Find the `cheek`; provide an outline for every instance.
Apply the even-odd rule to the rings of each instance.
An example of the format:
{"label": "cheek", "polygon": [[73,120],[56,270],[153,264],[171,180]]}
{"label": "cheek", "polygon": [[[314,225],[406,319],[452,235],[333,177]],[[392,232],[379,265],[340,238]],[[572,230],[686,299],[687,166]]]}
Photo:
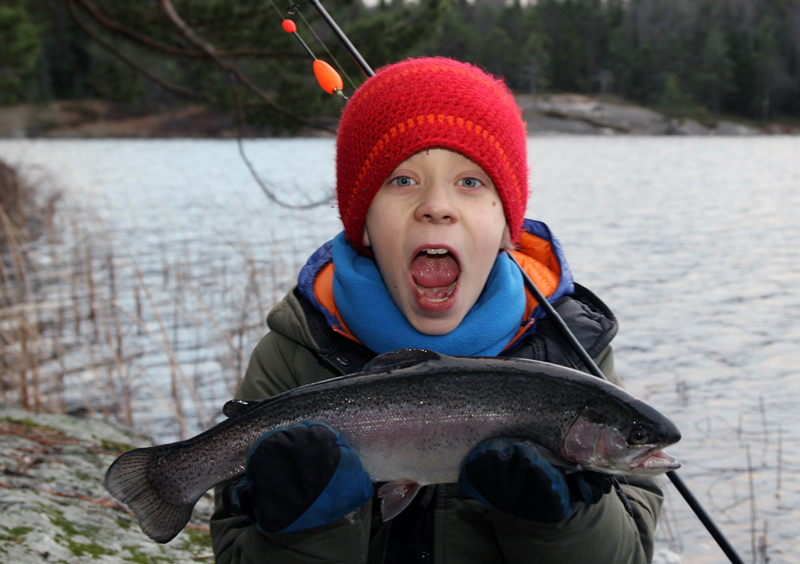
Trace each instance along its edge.
{"label": "cheek", "polygon": [[391,237],[387,237],[387,231],[391,229],[391,214],[386,211],[374,200],[369,209],[365,218],[364,233],[364,245],[372,248],[381,247],[383,242]]}
{"label": "cheek", "polygon": [[383,195],[379,192],[371,203],[366,216],[366,225],[369,230],[369,235],[373,242],[376,237],[376,233],[381,233],[385,232],[390,233],[400,231],[403,219],[407,214],[407,204],[394,198],[388,197]]}
{"label": "cheek", "polygon": [[489,256],[495,258],[499,250],[503,248],[503,244],[508,229],[505,217],[502,212],[502,208],[499,208],[500,213],[494,213],[496,210],[483,210],[483,215],[479,216],[479,222],[476,227],[476,231],[479,236],[478,241],[481,251]]}
{"label": "cheek", "polygon": [[379,217],[372,222],[367,224],[367,233],[372,251],[377,254],[384,254],[387,259],[391,259],[394,255],[400,249],[402,229],[400,229],[393,223],[389,217],[382,219]]}
{"label": "cheek", "polygon": [[391,214],[385,216],[380,213],[372,213],[371,209],[365,225],[364,238],[364,246],[370,248],[386,285],[390,289],[398,286],[402,276],[401,265],[398,257],[402,256],[402,229],[398,228],[397,221],[393,222]]}
{"label": "cheek", "polygon": [[498,198],[493,198],[488,201],[484,200],[474,207],[472,212],[485,226],[495,228],[505,225],[506,221],[505,212],[503,206]]}

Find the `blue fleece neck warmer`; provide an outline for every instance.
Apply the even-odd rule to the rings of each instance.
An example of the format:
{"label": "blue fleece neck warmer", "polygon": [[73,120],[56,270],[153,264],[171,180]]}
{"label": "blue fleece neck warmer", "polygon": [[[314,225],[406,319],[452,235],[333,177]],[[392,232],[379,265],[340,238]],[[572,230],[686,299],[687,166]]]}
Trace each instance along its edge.
{"label": "blue fleece neck warmer", "polygon": [[358,254],[346,241],[341,232],[333,241],[333,262],[335,267],[333,285],[334,298],[344,323],[365,346],[379,354],[406,347],[430,349],[443,354],[463,356],[497,356],[513,338],[520,326],[525,310],[526,302],[522,274],[506,253],[499,254],[479,300],[456,329],[446,335],[426,335],[415,330],[392,300],[375,262]]}

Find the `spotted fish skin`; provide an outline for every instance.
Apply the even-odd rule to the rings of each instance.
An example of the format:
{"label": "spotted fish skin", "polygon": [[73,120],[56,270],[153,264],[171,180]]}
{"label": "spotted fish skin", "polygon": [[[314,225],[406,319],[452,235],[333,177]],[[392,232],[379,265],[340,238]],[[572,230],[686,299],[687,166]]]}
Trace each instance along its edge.
{"label": "spotted fish skin", "polygon": [[[638,472],[619,460],[621,455],[592,452],[581,461],[567,455],[573,442],[586,443],[585,433],[615,432],[616,441],[623,443],[632,426],[647,433],[647,454],[680,440],[680,432],[664,414],[614,385],[578,371],[535,361],[505,358],[451,357],[423,350],[405,349],[377,357],[360,373],[303,386],[258,402],[244,402],[237,414],[195,437],[181,442],[130,451],[119,457],[108,470],[104,483],[111,494],[134,511],[144,532],[156,542],[168,542],[187,524],[196,501],[212,486],[243,474],[249,448],[265,432],[302,421],[318,421],[330,425],[347,439],[374,482],[428,484],[456,482],[462,461],[479,442],[488,438],[509,437],[532,441],[571,467],[622,474]],[[585,437],[574,437],[579,426]],[[634,452],[644,452],[638,444]]]}

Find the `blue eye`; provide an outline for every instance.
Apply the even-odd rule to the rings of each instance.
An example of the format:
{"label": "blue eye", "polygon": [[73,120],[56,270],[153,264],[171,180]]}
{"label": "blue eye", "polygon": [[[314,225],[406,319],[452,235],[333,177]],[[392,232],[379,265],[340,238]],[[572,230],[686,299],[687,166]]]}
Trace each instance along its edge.
{"label": "blue eye", "polygon": [[475,178],[469,177],[458,181],[457,184],[465,187],[472,188],[483,186],[483,183],[479,180]]}
{"label": "blue eye", "polygon": [[410,186],[417,184],[418,183],[411,178],[406,176],[398,176],[390,181],[390,184],[396,185],[401,187],[405,187]]}

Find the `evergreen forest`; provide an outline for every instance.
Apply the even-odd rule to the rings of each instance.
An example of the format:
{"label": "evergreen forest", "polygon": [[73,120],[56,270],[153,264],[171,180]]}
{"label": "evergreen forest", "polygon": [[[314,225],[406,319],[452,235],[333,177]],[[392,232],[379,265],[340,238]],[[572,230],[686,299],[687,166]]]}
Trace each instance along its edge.
{"label": "evergreen forest", "polygon": [[[442,55],[473,62],[504,78],[515,91],[535,93],[569,92],[609,96],[649,106],[668,106],[766,121],[800,118],[800,0],[528,0],[372,0],[323,0],[326,8],[373,68],[412,55]],[[291,10],[300,35],[319,58],[341,65],[347,94],[365,78],[310,4],[293,5],[282,0],[6,0],[0,9],[0,104],[37,103],[68,99],[98,99],[129,108],[157,109],[191,102],[212,105],[254,121],[285,129],[324,124],[320,118],[337,116],[340,107],[315,84],[308,55],[294,36],[281,30],[281,19]]]}

